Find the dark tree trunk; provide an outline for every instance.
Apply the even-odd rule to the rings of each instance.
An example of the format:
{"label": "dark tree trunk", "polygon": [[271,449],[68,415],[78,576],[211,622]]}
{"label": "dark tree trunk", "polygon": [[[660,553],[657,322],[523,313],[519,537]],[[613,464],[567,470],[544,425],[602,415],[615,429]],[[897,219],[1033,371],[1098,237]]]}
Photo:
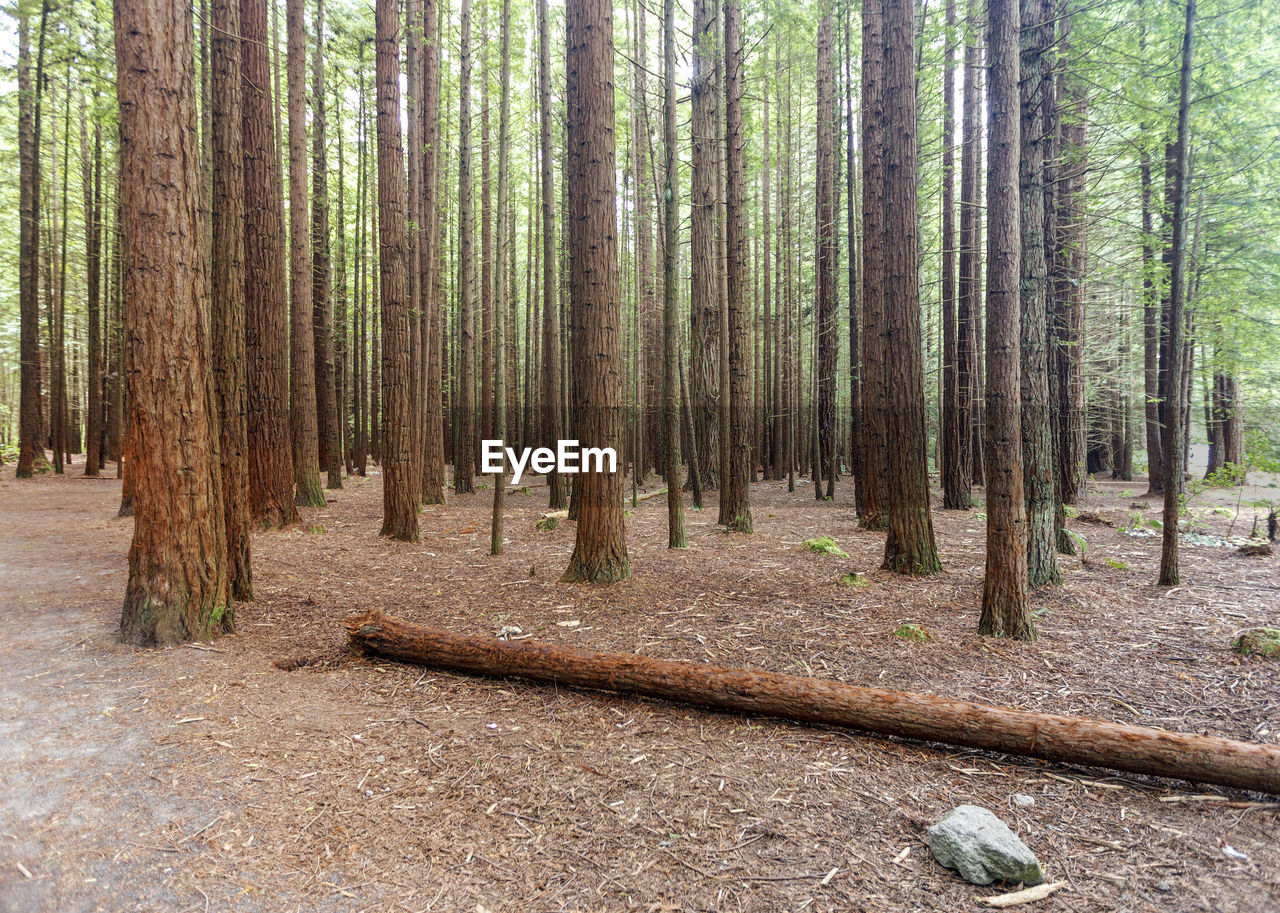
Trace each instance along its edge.
{"label": "dark tree trunk", "polygon": [[201,188],[198,175],[199,145],[193,67],[192,9],[162,0],[139,0],[115,6],[115,20],[120,126],[123,228],[126,243],[124,275],[130,352],[129,395],[131,418],[127,450],[133,483],[135,520],[121,625],[121,640],[143,646],[209,638],[233,630],[234,616],[228,587],[225,534],[217,446],[217,411],[210,371]]}
{"label": "dark tree trunk", "polygon": [[18,88],[19,96],[18,126],[20,171],[20,255],[19,260],[20,364],[19,452],[15,478],[28,478],[44,465],[45,456],[42,442],[41,379],[41,355],[39,337],[40,211],[41,168],[40,145],[40,123],[45,27],[49,5],[47,0],[42,8],[34,87],[31,78],[28,39],[28,19],[23,15],[19,20]]}
{"label": "dark tree trunk", "polygon": [[677,274],[679,207],[677,141],[677,88],[675,37],[675,0],[664,0],[663,15],[664,102],[663,113],[664,176],[663,200],[664,226],[662,251],[663,267],[663,310],[662,323],[663,369],[662,397],[664,458],[668,507],[668,544],[671,549],[687,547],[683,508],[683,494],[680,482],[681,466],[679,396],[679,311],[676,286]]}
{"label": "dark tree trunk", "polygon": [[327,125],[325,97],[324,62],[325,29],[324,18],[324,0],[315,0],[315,51],[312,62],[313,150],[312,208],[311,213],[312,263],[311,292],[315,395],[320,466],[326,471],[328,489],[342,488],[342,459],[334,345],[335,340],[330,251],[330,218],[328,192]]}
{"label": "dark tree trunk", "polygon": [[961,459],[961,449],[965,441],[960,410],[960,385],[958,368],[956,300],[956,261],[954,163],[955,103],[954,69],[956,16],[955,0],[946,0],[946,32],[943,68],[942,213],[941,241],[942,245],[941,290],[943,332],[941,422],[942,427],[941,472],[944,508],[954,510],[968,508],[966,468]]}
{"label": "dark tree trunk", "polygon": [[962,120],[961,185],[957,291],[957,342],[956,363],[957,393],[955,454],[946,456],[947,472],[953,475],[952,508],[967,509],[972,506],[972,484],[976,473],[980,474],[971,431],[974,423],[975,398],[980,390],[976,382],[979,355],[976,328],[977,324],[980,264],[979,235],[981,216],[979,198],[979,175],[982,143],[980,133],[982,78],[980,37],[981,3],[971,0],[967,9],[968,31],[965,48]]}
{"label": "dark tree trunk", "polygon": [[423,125],[423,149],[414,153],[423,156],[421,222],[424,228],[420,270],[424,383],[423,397],[424,403],[421,499],[426,504],[444,504],[446,499],[446,481],[443,413],[444,339],[443,324],[443,261],[441,241],[441,178],[442,156],[439,144],[444,134],[440,124],[441,64],[439,9],[436,0],[423,0],[424,54],[421,62],[422,86],[420,106]]}
{"label": "dark tree trunk", "polygon": [[835,205],[836,186],[835,137],[838,128],[835,91],[832,0],[826,0],[818,30],[817,51],[817,162],[816,209],[817,315],[818,397],[817,406],[818,456],[821,472],[829,481],[834,479],[837,454],[835,444],[836,422],[836,366],[838,346],[836,328],[836,287],[837,249]]}
{"label": "dark tree trunk", "polygon": [[468,493],[474,490],[473,476],[476,448],[474,392],[475,388],[475,315],[473,311],[474,273],[474,249],[472,151],[470,96],[471,92],[470,0],[462,0],[460,25],[461,51],[458,193],[459,199],[458,233],[459,241],[457,292],[459,304],[459,357],[458,434],[454,457],[454,484],[456,493]]}
{"label": "dark tree trunk", "polygon": [[211,53],[212,176],[211,315],[214,383],[219,407],[221,476],[228,571],[231,593],[236,600],[252,600],[252,588],[246,409],[245,296],[245,187],[241,132],[242,110],[240,6],[238,0],[211,0],[213,35]]}
{"label": "dark tree trunk", "polygon": [[[539,137],[541,160],[540,204],[541,208],[543,355],[542,375],[543,393],[543,445],[552,447],[564,435],[564,421],[562,403],[560,345],[561,341],[560,313],[556,300],[556,272],[554,194],[551,130],[552,122],[550,79],[550,41],[548,17],[548,0],[538,0],[539,57],[538,73],[539,89]],[[547,477],[550,510],[567,508],[567,486],[563,476],[553,470]]]}
{"label": "dark tree trunk", "polygon": [[[571,332],[576,410],[575,434],[584,448],[620,447],[621,381],[619,282],[616,230],[615,146],[614,141],[615,107],[612,79],[614,52],[611,0],[569,0],[567,7],[567,173],[570,268]],[[622,477],[618,472],[585,472],[575,476],[577,527],[574,552],[562,579],[567,582],[611,582],[630,576],[622,503]]]}

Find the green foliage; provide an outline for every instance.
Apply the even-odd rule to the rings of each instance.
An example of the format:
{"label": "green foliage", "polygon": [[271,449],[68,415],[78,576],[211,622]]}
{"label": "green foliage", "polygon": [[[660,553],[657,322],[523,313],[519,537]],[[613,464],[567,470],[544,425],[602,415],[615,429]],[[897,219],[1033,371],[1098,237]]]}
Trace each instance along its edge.
{"label": "green foliage", "polygon": [[1118,559],[1108,557],[1105,561],[1105,564],[1112,569],[1126,571],[1130,570],[1130,566],[1125,562]]}
{"label": "green foliage", "polygon": [[907,640],[918,642],[924,642],[931,639],[931,635],[923,625],[915,623],[904,623],[894,632],[895,636]]}
{"label": "green foliage", "polygon": [[832,555],[837,557],[848,558],[848,554],[839,548],[835,540],[828,536],[821,537],[805,540],[803,544],[803,548],[818,554]]}
{"label": "green foliage", "polygon": [[1280,658],[1280,629],[1270,628],[1259,628],[1241,634],[1234,643],[1235,651],[1244,656],[1250,656],[1272,658]]}
{"label": "green foliage", "polygon": [[837,582],[839,586],[846,588],[865,588],[871,586],[870,582],[866,577],[855,572],[842,575]]}
{"label": "green foliage", "polygon": [[536,529],[544,532],[553,531],[558,528],[558,518],[555,516],[547,516],[536,522]]}
{"label": "green foliage", "polygon": [[325,534],[326,530],[322,525],[313,523],[308,523],[305,529],[307,533],[315,535]]}

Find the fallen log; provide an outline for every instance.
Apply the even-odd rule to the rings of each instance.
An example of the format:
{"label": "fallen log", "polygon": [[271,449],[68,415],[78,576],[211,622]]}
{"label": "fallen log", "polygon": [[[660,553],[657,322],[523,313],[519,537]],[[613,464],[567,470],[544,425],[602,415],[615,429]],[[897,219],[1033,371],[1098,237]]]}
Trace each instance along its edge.
{"label": "fallen log", "polygon": [[1280,747],[1108,722],[1010,709],[927,695],[865,688],[835,681],[648,658],[635,655],[598,653],[528,641],[516,642],[444,632],[374,612],[347,620],[349,640],[358,648],[378,656],[476,675],[523,678],[542,682],[653,697],[725,710],[849,728],[1073,764],[1094,766],[1280,794]]}

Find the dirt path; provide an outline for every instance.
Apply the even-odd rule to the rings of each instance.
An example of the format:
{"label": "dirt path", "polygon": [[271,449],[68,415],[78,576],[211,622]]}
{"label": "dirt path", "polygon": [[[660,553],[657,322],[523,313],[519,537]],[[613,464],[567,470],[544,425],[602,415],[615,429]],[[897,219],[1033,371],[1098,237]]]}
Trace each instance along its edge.
{"label": "dirt path", "polygon": [[[572,526],[535,531],[545,490],[511,496],[506,557],[488,557],[487,491],[423,512],[423,542],[409,547],[378,538],[378,479],[352,480],[299,529],[254,537],[256,602],[238,608],[239,633],[207,647],[138,652],[114,644],[131,523],[114,519],[118,483],[47,477],[22,485],[0,478],[0,911],[585,910],[958,910],[989,894],[944,871],[927,855],[923,829],[957,803],[985,804],[1004,817],[1069,887],[1036,910],[1265,910],[1280,907],[1280,813],[1262,797],[712,713],[679,706],[466,678],[367,660],[344,651],[339,620],[360,608],[379,608],[466,632],[494,634],[503,626],[581,646],[812,674],[1006,704],[1276,742],[1280,697],[1275,664],[1239,661],[1228,648],[1235,629],[1276,623],[1276,560],[1246,561],[1212,549],[1186,549],[1187,585],[1170,593],[1154,588],[1155,544],[1114,530],[1133,509],[1132,487],[1107,482],[1083,509],[1098,516],[1072,523],[1091,543],[1086,561],[1066,560],[1067,586],[1036,596],[1042,640],[1026,645],[976,637],[982,522],[975,514],[937,513],[945,573],[908,582],[877,571],[881,537],[857,532],[847,504],[815,504],[809,491],[764,482],[752,489],[758,535],[750,539],[716,532],[713,509],[690,513],[690,551],[665,550],[663,498],[640,503],[627,523],[635,579],[606,589],[565,586],[555,581],[572,544]],[[801,540],[832,534],[849,559],[804,553]],[[905,621],[925,625],[931,638],[920,644],[894,635]],[[858,572],[866,586],[841,587],[847,572]]]}

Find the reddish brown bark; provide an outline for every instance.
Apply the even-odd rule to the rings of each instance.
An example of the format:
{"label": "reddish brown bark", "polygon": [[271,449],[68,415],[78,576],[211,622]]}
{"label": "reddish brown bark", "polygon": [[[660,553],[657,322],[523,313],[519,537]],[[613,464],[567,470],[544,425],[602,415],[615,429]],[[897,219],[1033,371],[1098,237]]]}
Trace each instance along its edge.
{"label": "reddish brown bark", "polygon": [[660,660],[637,655],[598,653],[527,641],[513,642],[444,632],[372,612],[346,621],[351,644],[375,655],[473,675],[515,677],[575,687],[654,697],[736,712],[853,728],[877,733],[1003,752],[1072,764],[1085,764],[1280,794],[1280,747],[1094,720],[1009,709],[929,695],[864,688],[835,681],[692,663]]}

